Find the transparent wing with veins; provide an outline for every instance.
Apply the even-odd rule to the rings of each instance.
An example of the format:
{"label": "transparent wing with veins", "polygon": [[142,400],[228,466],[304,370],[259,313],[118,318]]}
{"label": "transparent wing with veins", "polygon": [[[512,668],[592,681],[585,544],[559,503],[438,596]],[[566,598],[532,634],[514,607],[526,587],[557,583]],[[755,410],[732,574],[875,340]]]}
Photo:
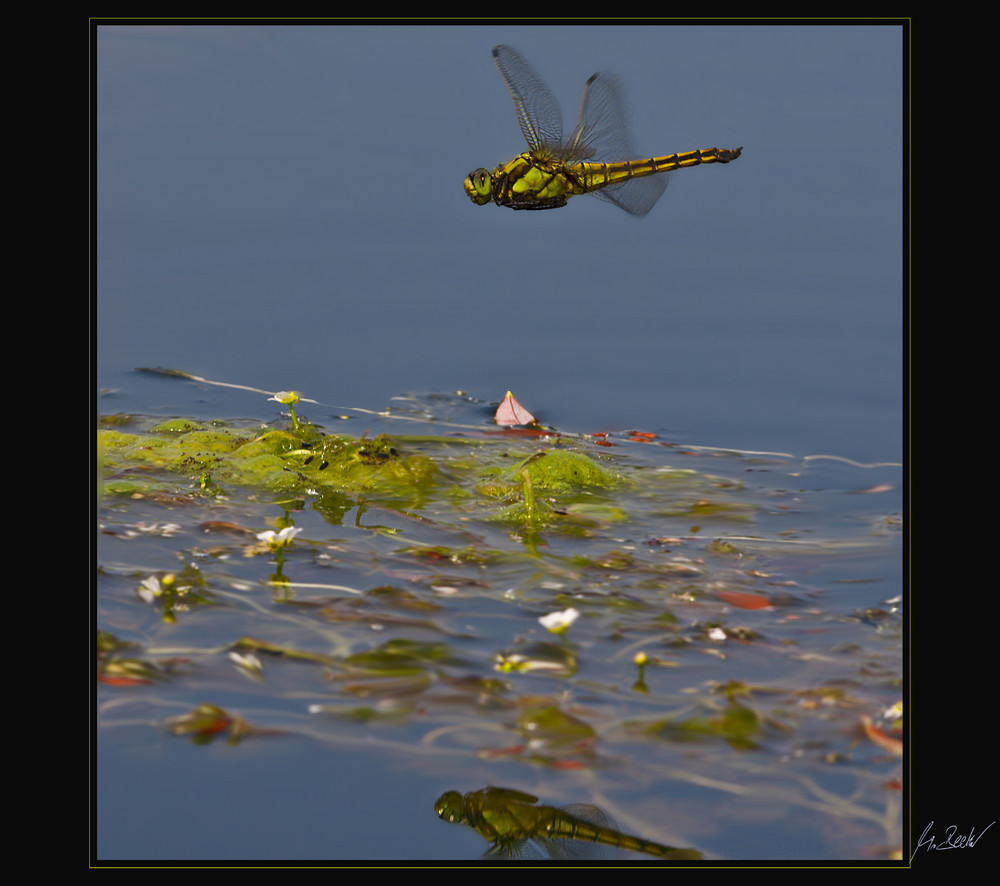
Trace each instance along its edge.
{"label": "transparent wing with veins", "polygon": [[[563,140],[562,113],[557,99],[537,71],[512,47],[500,45],[493,50],[495,63],[512,97],[521,130],[531,151],[567,162],[617,162],[642,158],[636,148],[626,92],[621,81],[616,75],[606,72],[595,73],[586,83],[581,99],[577,124],[567,140]],[[669,181],[669,172],[652,176],[630,179],[594,192],[598,198],[613,203],[631,214],[645,215],[662,195]]]}
{"label": "transparent wing with veins", "polygon": [[493,49],[494,60],[513,100],[519,124],[530,150],[558,153],[562,145],[562,116],[559,103],[545,82],[533,67],[512,47],[501,45]]}

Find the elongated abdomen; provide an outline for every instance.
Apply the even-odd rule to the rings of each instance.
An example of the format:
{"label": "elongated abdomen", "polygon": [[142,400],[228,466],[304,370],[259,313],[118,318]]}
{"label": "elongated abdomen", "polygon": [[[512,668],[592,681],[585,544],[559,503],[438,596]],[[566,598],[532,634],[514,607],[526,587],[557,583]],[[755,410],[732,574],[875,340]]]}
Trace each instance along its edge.
{"label": "elongated abdomen", "polygon": [[585,162],[576,165],[583,190],[590,191],[638,177],[646,176],[702,164],[715,163],[727,163],[739,157],[742,151],[742,147],[735,149],[726,149],[710,148],[638,160],[602,163]]}
{"label": "elongated abdomen", "polygon": [[[546,835],[581,841],[585,841],[662,857],[677,851],[674,847],[669,847],[590,822],[548,807],[540,807],[540,811],[544,813],[540,821]],[[600,810],[593,811],[604,817]]]}

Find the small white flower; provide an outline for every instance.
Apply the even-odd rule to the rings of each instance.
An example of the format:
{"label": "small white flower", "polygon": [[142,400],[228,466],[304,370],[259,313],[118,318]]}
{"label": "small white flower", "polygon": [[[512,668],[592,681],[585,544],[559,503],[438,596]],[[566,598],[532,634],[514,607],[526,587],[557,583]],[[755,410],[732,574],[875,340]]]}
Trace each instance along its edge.
{"label": "small white flower", "polygon": [[286,527],[278,531],[270,530],[263,531],[257,535],[258,540],[264,542],[273,550],[288,546],[291,542],[302,530],[294,527]]}
{"label": "small white flower", "polygon": [[293,404],[299,401],[300,399],[299,395],[293,391],[280,391],[268,399],[274,401],[287,405]]}
{"label": "small white flower", "polygon": [[137,593],[143,601],[149,603],[154,602],[155,598],[162,595],[163,591],[160,581],[157,577],[151,576],[143,581]]}
{"label": "small white flower", "polygon": [[558,633],[564,631],[579,617],[580,613],[572,607],[562,612],[554,612],[538,618],[538,620],[549,632]]}
{"label": "small white flower", "polygon": [[153,534],[158,534],[164,537],[171,537],[181,530],[181,525],[173,523],[162,523],[164,524],[154,523],[139,522],[135,525],[135,529],[142,533]]}
{"label": "small white flower", "polygon": [[724,630],[720,628],[716,627],[711,629],[708,633],[708,637],[713,640],[721,641],[726,639],[726,634]]}
{"label": "small white flower", "polygon": [[227,655],[236,665],[253,676],[258,677],[262,674],[263,667],[261,662],[255,655],[251,653],[244,655],[232,651]]}

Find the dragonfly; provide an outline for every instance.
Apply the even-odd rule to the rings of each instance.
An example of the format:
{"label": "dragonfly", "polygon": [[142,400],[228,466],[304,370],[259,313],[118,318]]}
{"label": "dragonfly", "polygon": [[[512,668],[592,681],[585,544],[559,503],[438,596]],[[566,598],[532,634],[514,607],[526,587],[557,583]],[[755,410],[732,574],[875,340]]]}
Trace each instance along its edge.
{"label": "dragonfly", "polygon": [[500,45],[493,48],[493,58],[513,100],[517,117],[529,149],[491,171],[481,167],[469,174],[464,183],[466,193],[477,206],[492,202],[518,210],[541,210],[565,206],[570,197],[589,192],[639,218],[646,215],[664,192],[672,170],[710,163],[728,163],[738,158],[743,148],[728,149],[710,148],[643,159],[636,151],[625,90],[617,75],[600,71],[589,78],[582,94],[577,125],[567,139],[563,138],[562,114],[557,99],[535,69],[512,46]]}
{"label": "dragonfly", "polygon": [[704,857],[696,850],[671,847],[619,832],[610,825],[606,816],[596,807],[577,804],[562,808],[537,804],[539,798],[517,790],[491,786],[464,794],[454,791],[445,792],[435,803],[435,811],[444,821],[467,824],[492,843],[486,856],[512,857],[523,854],[529,841],[539,844],[552,857],[563,857],[569,854],[556,841],[575,840],[624,849],[672,860],[696,860]]}

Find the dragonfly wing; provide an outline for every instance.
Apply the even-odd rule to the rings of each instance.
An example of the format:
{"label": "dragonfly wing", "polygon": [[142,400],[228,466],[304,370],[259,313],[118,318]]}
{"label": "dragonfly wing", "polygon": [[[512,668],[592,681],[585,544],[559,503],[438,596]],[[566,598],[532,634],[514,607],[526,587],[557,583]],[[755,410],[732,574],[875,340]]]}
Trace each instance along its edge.
{"label": "dragonfly wing", "polygon": [[632,179],[605,187],[592,193],[598,198],[615,205],[636,217],[646,216],[663,194],[669,182],[670,172],[662,172],[655,175]]}
{"label": "dragonfly wing", "polygon": [[[483,854],[482,858],[518,858],[525,857],[524,848],[524,841],[515,842],[499,841],[490,846],[490,848]],[[534,857],[529,852],[527,857]]]}
{"label": "dragonfly wing", "polygon": [[[589,79],[582,94],[577,124],[566,146],[566,152],[574,159],[614,162],[625,160],[641,159],[636,146],[627,96],[622,82],[616,75],[600,71]],[[669,181],[669,173],[660,173],[655,175],[632,179],[597,190],[594,196],[614,204],[636,216],[645,216],[662,195]]]}
{"label": "dragonfly wing", "polygon": [[[537,844],[547,857],[554,859],[577,860],[611,860],[615,858],[615,851],[613,847],[597,843],[585,838],[573,839],[561,834],[556,837],[534,836],[531,841]],[[586,823],[603,829],[616,827],[614,823],[600,808],[586,804],[571,804],[561,807],[558,811],[581,823]]]}
{"label": "dragonfly wing", "polygon": [[627,94],[620,78],[610,72],[599,72],[589,78],[582,94],[577,124],[567,144],[567,149],[572,153],[573,159],[584,159],[614,161],[637,158]]}
{"label": "dragonfly wing", "polygon": [[483,857],[528,860],[542,860],[546,859],[563,860],[608,859],[613,858],[613,853],[608,847],[584,841],[558,838],[549,838],[542,835],[536,835],[516,840],[502,840],[492,845]]}
{"label": "dragonfly wing", "polygon": [[493,49],[494,61],[512,97],[521,130],[531,150],[549,149],[555,151],[562,144],[562,115],[558,101],[542,78],[528,62],[514,48],[500,44]]}
{"label": "dragonfly wing", "polygon": [[474,796],[494,798],[508,801],[512,801],[530,804],[537,803],[539,798],[533,795],[513,789],[511,789],[490,785],[480,791],[474,792]]}

